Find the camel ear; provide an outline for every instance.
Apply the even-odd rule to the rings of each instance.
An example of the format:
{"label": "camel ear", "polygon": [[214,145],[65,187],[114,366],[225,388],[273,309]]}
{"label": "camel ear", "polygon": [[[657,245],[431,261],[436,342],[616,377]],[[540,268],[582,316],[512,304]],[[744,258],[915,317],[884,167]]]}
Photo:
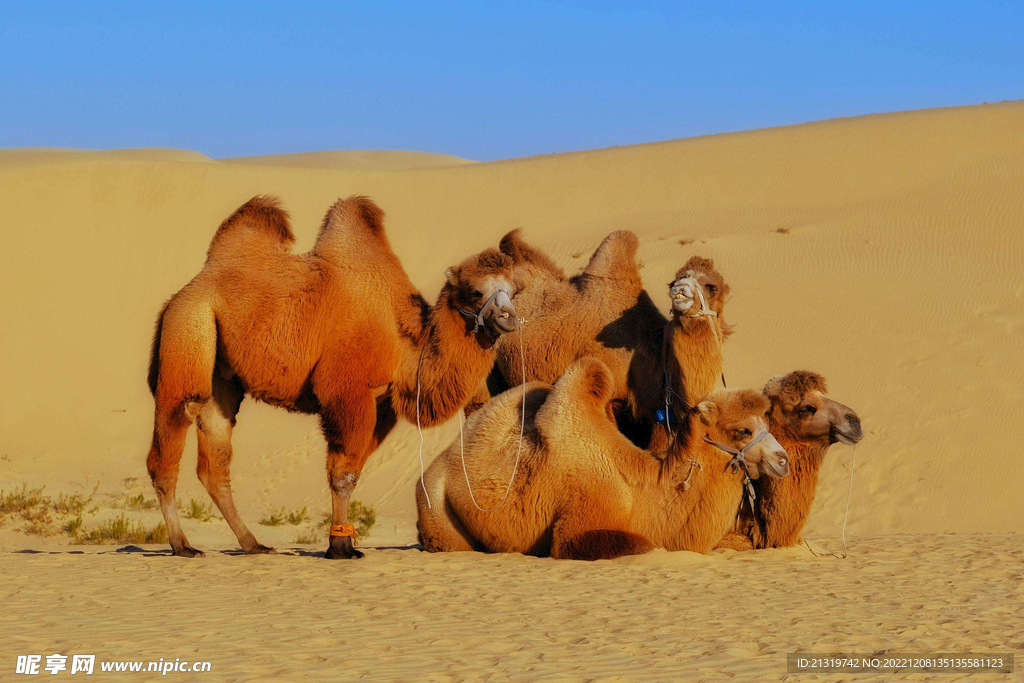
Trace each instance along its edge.
{"label": "camel ear", "polygon": [[445,271],[445,276],[448,283],[453,286],[457,286],[459,282],[459,269],[456,267],[450,267]]}
{"label": "camel ear", "polygon": [[717,422],[719,414],[719,410],[717,406],[714,402],[706,400],[701,402],[696,408],[702,422],[708,426],[714,426]]}

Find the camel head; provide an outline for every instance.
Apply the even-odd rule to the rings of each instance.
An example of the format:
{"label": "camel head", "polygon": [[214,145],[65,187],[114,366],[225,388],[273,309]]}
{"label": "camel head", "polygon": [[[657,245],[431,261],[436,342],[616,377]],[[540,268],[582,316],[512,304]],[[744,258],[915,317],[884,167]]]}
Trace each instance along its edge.
{"label": "camel head", "polygon": [[516,329],[519,324],[515,308],[511,300],[517,291],[512,276],[513,260],[508,256],[494,249],[488,249],[478,254],[470,257],[460,264],[447,269],[445,287],[449,292],[449,300],[467,319],[467,323],[476,333],[482,327],[492,339]]}
{"label": "camel head", "polygon": [[693,255],[677,272],[669,284],[673,315],[680,317],[693,317],[701,312],[701,293],[709,309],[716,313],[724,331],[727,327],[722,319],[724,304],[729,297],[730,289],[723,277],[715,268],[713,260]]}
{"label": "camel head", "polygon": [[764,395],[771,401],[770,420],[773,431],[780,432],[798,441],[815,441],[827,439],[829,444],[840,442],[851,445],[860,441],[863,435],[860,419],[852,409],[829,398],[824,378],[816,373],[805,371],[796,371],[785,375],[774,377],[764,386]]}
{"label": "camel head", "polygon": [[789,474],[789,457],[777,440],[769,432],[758,440],[759,435],[768,429],[767,413],[771,406],[769,398],[753,390],[736,390],[720,389],[711,393],[697,406],[696,410],[710,440],[737,450],[743,450],[747,474],[753,479],[757,479],[762,473],[774,478],[780,478]]}

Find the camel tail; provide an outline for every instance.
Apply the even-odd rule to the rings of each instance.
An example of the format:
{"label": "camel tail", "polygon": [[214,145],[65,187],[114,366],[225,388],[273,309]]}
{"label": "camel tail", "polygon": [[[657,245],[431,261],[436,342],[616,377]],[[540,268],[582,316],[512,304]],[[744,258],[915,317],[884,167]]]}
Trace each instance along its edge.
{"label": "camel tail", "polygon": [[208,252],[208,258],[228,249],[236,240],[231,238],[240,237],[246,247],[250,248],[262,241],[277,247],[287,249],[294,243],[295,239],[290,226],[288,213],[281,208],[279,198],[267,195],[254,197],[240,207],[225,220],[220,225],[211,242]]}
{"label": "camel tail", "polygon": [[630,279],[639,279],[639,273],[636,263],[635,258],[639,245],[639,240],[633,232],[621,230],[612,233],[605,238],[592,256],[583,273],[592,277]]}
{"label": "camel tail", "polygon": [[152,341],[150,359],[148,373],[148,384],[152,395],[156,396],[160,365],[160,357],[161,334],[164,316],[170,303],[170,299],[162,306],[157,318]]}

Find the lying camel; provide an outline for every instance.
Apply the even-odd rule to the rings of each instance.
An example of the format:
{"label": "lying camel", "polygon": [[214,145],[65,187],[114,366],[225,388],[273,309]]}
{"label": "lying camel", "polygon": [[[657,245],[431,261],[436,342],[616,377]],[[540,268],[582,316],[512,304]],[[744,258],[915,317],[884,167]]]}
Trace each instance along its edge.
{"label": "lying camel", "polygon": [[299,256],[290,252],[293,237],[286,214],[272,198],[254,197],[223,222],[212,239],[203,270],[165,304],[157,321],[148,380],[155,399],[155,427],[147,464],[161,506],[174,555],[199,556],[182,532],[175,503],[175,489],[186,432],[193,420],[197,423],[199,451],[197,473],[246,553],[273,552],[258,542],[237,513],[230,486],[231,435],[243,395],[297,412],[319,414],[328,445],[327,468],[333,511],[328,559],[362,557],[354,547],[354,530],[347,520],[349,500],[365,462],[393,428],[399,415],[427,427],[444,421],[460,409],[493,365],[495,340],[516,327],[510,258],[492,248],[447,271],[447,280],[432,308],[414,287],[386,239],[382,212],[369,198],[357,196],[336,202],[326,214],[313,250]]}
{"label": "lying camel", "polygon": [[846,406],[828,398],[824,377],[812,372],[798,371],[769,380],[763,391],[771,402],[769,429],[789,453],[792,471],[791,476],[778,480],[764,479],[755,483],[755,515],[747,505],[742,506],[737,521],[737,530],[728,534],[718,546],[740,550],[793,546],[800,543],[800,536],[814,500],[820,467],[831,444],[838,442],[853,445],[862,439],[862,430],[859,418],[855,412]]}
{"label": "lying camel", "polygon": [[[599,360],[585,358],[573,363],[553,387],[535,381],[497,396],[470,417],[465,428],[465,458],[458,440],[438,457],[425,475],[425,486],[416,489],[421,541],[428,551],[466,551],[515,552],[559,558],[593,560],[647,552],[656,547],[707,553],[733,524],[743,491],[743,467],[751,475],[784,476],[788,470],[788,455],[766,430],[769,400],[760,393],[748,390],[716,390],[696,407],[690,435],[691,448],[662,457],[640,449],[619,432],[608,413],[614,386],[610,370]],[[503,505],[502,500],[517,457],[525,403],[525,430],[518,470]],[[731,460],[721,447],[744,452]]]}
{"label": "lying camel", "polygon": [[634,258],[640,242],[632,232],[618,231],[605,238],[581,274],[569,279],[547,256],[522,240],[517,229],[502,238],[499,248],[516,264],[517,310],[529,323],[523,327],[523,339],[504,339],[498,342],[496,371],[467,407],[467,413],[479,407],[491,394],[522,383],[524,354],[526,379],[553,383],[574,360],[586,356],[596,357],[609,367],[613,380],[613,398],[620,426],[639,446],[663,451],[677,434],[684,441],[691,407],[713,390],[722,374],[722,345],[733,329],[724,321],[723,308],[730,289],[710,259],[692,256],[670,282],[671,320],[664,317],[645,290]]}

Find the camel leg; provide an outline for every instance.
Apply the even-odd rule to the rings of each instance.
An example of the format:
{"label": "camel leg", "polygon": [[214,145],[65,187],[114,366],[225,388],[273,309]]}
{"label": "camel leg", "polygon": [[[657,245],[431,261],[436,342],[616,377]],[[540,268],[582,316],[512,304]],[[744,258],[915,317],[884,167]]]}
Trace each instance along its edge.
{"label": "camel leg", "polygon": [[197,475],[237,538],[240,545],[247,554],[274,553],[273,548],[259,544],[238,513],[233,498],[230,481],[230,466],[232,455],[231,439],[237,413],[245,392],[238,382],[225,380],[215,375],[213,379],[213,397],[201,410],[197,419],[198,452]]}
{"label": "camel leg", "polygon": [[[361,393],[353,392],[331,402],[321,401],[322,428],[328,443],[327,470],[332,499],[332,525],[347,524],[350,499],[362,469],[375,444],[379,443],[377,425],[377,408],[371,394],[365,391]],[[363,558],[363,553],[355,549],[354,537],[330,536],[328,549],[325,556],[329,559]]]}
{"label": "camel leg", "polygon": [[754,546],[750,538],[747,536],[734,531],[729,531],[715,547],[717,549],[721,548],[732,549],[738,551],[752,550]]}
{"label": "camel leg", "polygon": [[[418,516],[417,526],[421,543],[427,552],[450,552],[479,550],[446,498],[446,490],[447,469],[438,462],[425,473],[424,481],[426,492],[418,481],[415,488]],[[431,505],[427,506],[427,492]]]}
{"label": "camel leg", "polygon": [[441,493],[436,499],[432,497],[432,508],[428,509],[424,504],[420,506],[420,512],[417,525],[421,542],[425,550],[429,552],[449,552],[474,551],[479,550],[473,543],[468,533]]}
{"label": "camel leg", "polygon": [[[181,528],[175,499],[176,486],[185,439],[191,418],[182,404],[170,410],[157,408],[152,444],[147,459],[147,466],[164,518],[173,555],[188,557],[203,556],[202,552],[192,548]],[[194,404],[190,404],[190,411],[198,410]]]}
{"label": "camel leg", "polygon": [[464,413],[467,418],[482,407],[491,397],[491,394],[486,377],[477,388],[475,393],[467,402],[464,407]]}
{"label": "camel leg", "polygon": [[551,556],[557,559],[571,559],[592,561],[646,553],[655,548],[654,544],[644,536],[621,529],[625,526],[619,516],[592,505],[580,505],[577,500],[569,513],[556,521],[553,531]]}

